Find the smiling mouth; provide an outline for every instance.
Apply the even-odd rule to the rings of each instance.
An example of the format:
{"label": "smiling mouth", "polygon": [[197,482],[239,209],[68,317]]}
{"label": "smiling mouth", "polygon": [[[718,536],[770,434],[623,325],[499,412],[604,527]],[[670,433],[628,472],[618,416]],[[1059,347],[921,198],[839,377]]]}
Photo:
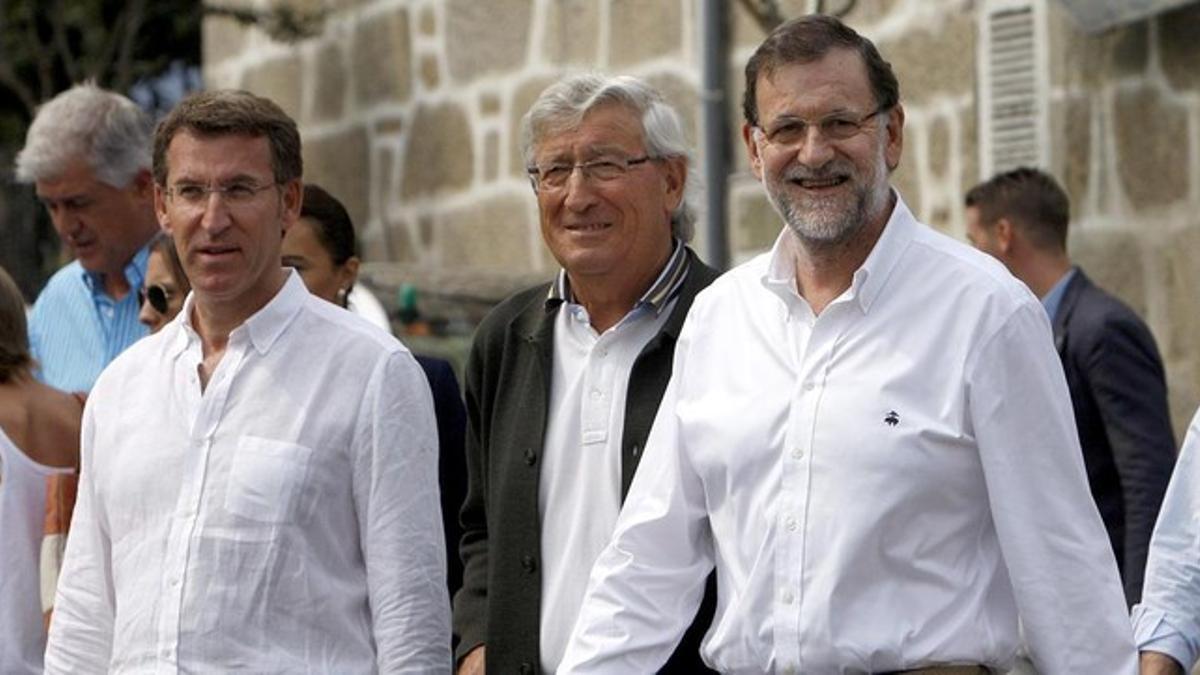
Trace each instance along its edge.
{"label": "smiling mouth", "polygon": [[587,233],[603,231],[611,227],[611,223],[602,222],[600,223],[582,223],[566,225],[565,229],[570,232]]}
{"label": "smiling mouth", "polygon": [[791,183],[807,190],[822,190],[837,187],[847,182],[850,177],[842,175],[843,176],[836,176],[816,178],[806,178],[802,177],[789,179]]}

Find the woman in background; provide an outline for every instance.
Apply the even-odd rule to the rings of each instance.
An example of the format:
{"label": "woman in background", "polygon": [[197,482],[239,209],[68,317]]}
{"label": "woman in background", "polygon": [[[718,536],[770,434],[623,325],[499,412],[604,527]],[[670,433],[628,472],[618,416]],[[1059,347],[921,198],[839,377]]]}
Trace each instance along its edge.
{"label": "woman in background", "polygon": [[139,291],[139,321],[148,327],[151,333],[156,333],[176,316],[182,308],[185,297],[190,291],[190,285],[172,240],[167,234],[161,232],[150,241],[144,286]]}
{"label": "woman in background", "polygon": [[[339,201],[319,186],[306,183],[299,221],[286,231],[282,244],[282,264],[296,269],[310,292],[328,301],[362,314],[377,325],[381,319],[373,319],[359,306],[355,305],[354,285],[357,279],[359,260],[355,252],[355,232],[347,211]],[[462,528],[458,525],[458,514],[465,496],[467,475],[464,450],[465,411],[459,387],[451,365],[443,359],[415,356],[430,382],[439,437],[439,478],[443,523],[447,549],[447,579],[451,597],[462,584],[462,563],[457,551]],[[388,328],[386,314],[379,308],[384,328]]]}
{"label": "woman in background", "polygon": [[[52,601],[63,537],[42,544],[47,514],[47,487],[54,482],[56,492],[62,487],[55,479],[73,479],[78,461],[82,398],[43,385],[32,376],[34,363],[30,354],[23,298],[11,277],[0,267],[0,543],[0,674],[42,673],[45,638],[43,611]],[[55,518],[66,518],[66,513],[56,512]],[[48,573],[44,579],[39,571],[40,567]]]}

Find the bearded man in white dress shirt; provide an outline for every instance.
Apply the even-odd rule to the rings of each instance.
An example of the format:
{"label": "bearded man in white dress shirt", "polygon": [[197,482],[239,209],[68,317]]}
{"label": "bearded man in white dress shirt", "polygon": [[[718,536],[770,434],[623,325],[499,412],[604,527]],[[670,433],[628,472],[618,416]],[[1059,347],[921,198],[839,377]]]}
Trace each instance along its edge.
{"label": "bearded man in white dress shirt", "polygon": [[1045,313],[1030,292],[993,260],[918,223],[887,179],[900,161],[904,119],[896,78],[873,44],[832,17],[810,16],[784,24],[766,39],[747,65],[744,137],[752,169],[786,224],[772,250],[720,278],[697,298],[678,341],[672,377],[613,538],[597,563],[560,673],[651,673],[669,651],[697,603],[708,570],[717,569],[718,607],[701,651],[708,665],[724,673],[986,673],[1013,667],[1020,645],[1019,619],[1034,663],[1043,675],[1133,674],[1136,659],[1115,561],[1088,489],[1063,375]]}
{"label": "bearded man in white dress shirt", "polygon": [[302,196],[300,139],[294,122],[272,102],[245,92],[214,91],[188,97],[158,125],[154,148],[155,208],[160,224],[173,238],[193,289],[176,321],[122,354],[99,378],[83,417],[82,480],[47,649],[46,672],[450,672],[449,615],[437,483],[437,442],[429,388],[411,353],[386,332],[308,293],[298,275],[279,266],[281,234],[298,219]]}

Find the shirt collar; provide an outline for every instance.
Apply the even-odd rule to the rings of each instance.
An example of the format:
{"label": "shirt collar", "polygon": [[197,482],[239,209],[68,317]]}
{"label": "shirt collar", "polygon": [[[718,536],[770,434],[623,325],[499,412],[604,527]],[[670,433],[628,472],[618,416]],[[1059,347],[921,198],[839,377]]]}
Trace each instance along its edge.
{"label": "shirt collar", "polygon": [[[883,288],[888,278],[916,232],[917,222],[898,192],[891,190],[897,199],[882,233],[864,262],[854,273],[847,297],[857,302],[861,310],[866,313]],[[785,225],[772,248],[767,268],[761,282],[769,289],[786,300],[800,297],[796,289],[795,261],[800,249],[800,243],[791,228]]]}
{"label": "shirt collar", "polygon": [[1052,288],[1041,298],[1041,302],[1051,321],[1053,321],[1056,317],[1067,287],[1076,274],[1077,268],[1073,267],[1068,270]]}
{"label": "shirt collar", "polygon": [[[122,272],[130,288],[134,293],[144,285],[145,275],[149,253],[149,244],[147,243],[137,251],[124,268]],[[86,270],[81,268],[82,280],[93,296],[107,295],[103,281],[103,274]]]}
{"label": "shirt collar", "polygon": [[[685,279],[690,265],[690,261],[685,247],[680,239],[674,237],[672,253],[660,274],[638,301],[634,307],[648,307],[658,316],[666,306],[678,293]],[[576,300],[570,288],[569,278],[565,270],[561,268],[551,286],[545,302],[548,309],[563,302],[575,303]]]}
{"label": "shirt collar", "polygon": [[[266,353],[274,343],[283,333],[296,315],[310,298],[310,294],[295,269],[286,269],[287,277],[282,288],[264,307],[250,317],[230,334],[231,341],[242,335],[247,335],[251,343],[260,354]],[[191,320],[193,312],[195,293],[191,292],[187,297],[176,321],[180,327],[179,336],[174,347],[177,354],[199,338]]]}

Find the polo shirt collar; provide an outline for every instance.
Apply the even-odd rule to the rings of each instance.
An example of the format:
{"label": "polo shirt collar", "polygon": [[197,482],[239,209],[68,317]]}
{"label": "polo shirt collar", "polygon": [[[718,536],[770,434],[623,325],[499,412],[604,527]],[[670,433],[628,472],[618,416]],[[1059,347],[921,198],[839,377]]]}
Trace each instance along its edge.
{"label": "polo shirt collar", "polygon": [[[647,307],[657,316],[678,293],[686,277],[690,264],[686,248],[680,239],[674,237],[672,254],[656,279],[639,299],[635,307]],[[545,302],[548,309],[564,302],[576,303],[576,299],[571,291],[569,278],[565,269],[560,269],[550,288]]]}

